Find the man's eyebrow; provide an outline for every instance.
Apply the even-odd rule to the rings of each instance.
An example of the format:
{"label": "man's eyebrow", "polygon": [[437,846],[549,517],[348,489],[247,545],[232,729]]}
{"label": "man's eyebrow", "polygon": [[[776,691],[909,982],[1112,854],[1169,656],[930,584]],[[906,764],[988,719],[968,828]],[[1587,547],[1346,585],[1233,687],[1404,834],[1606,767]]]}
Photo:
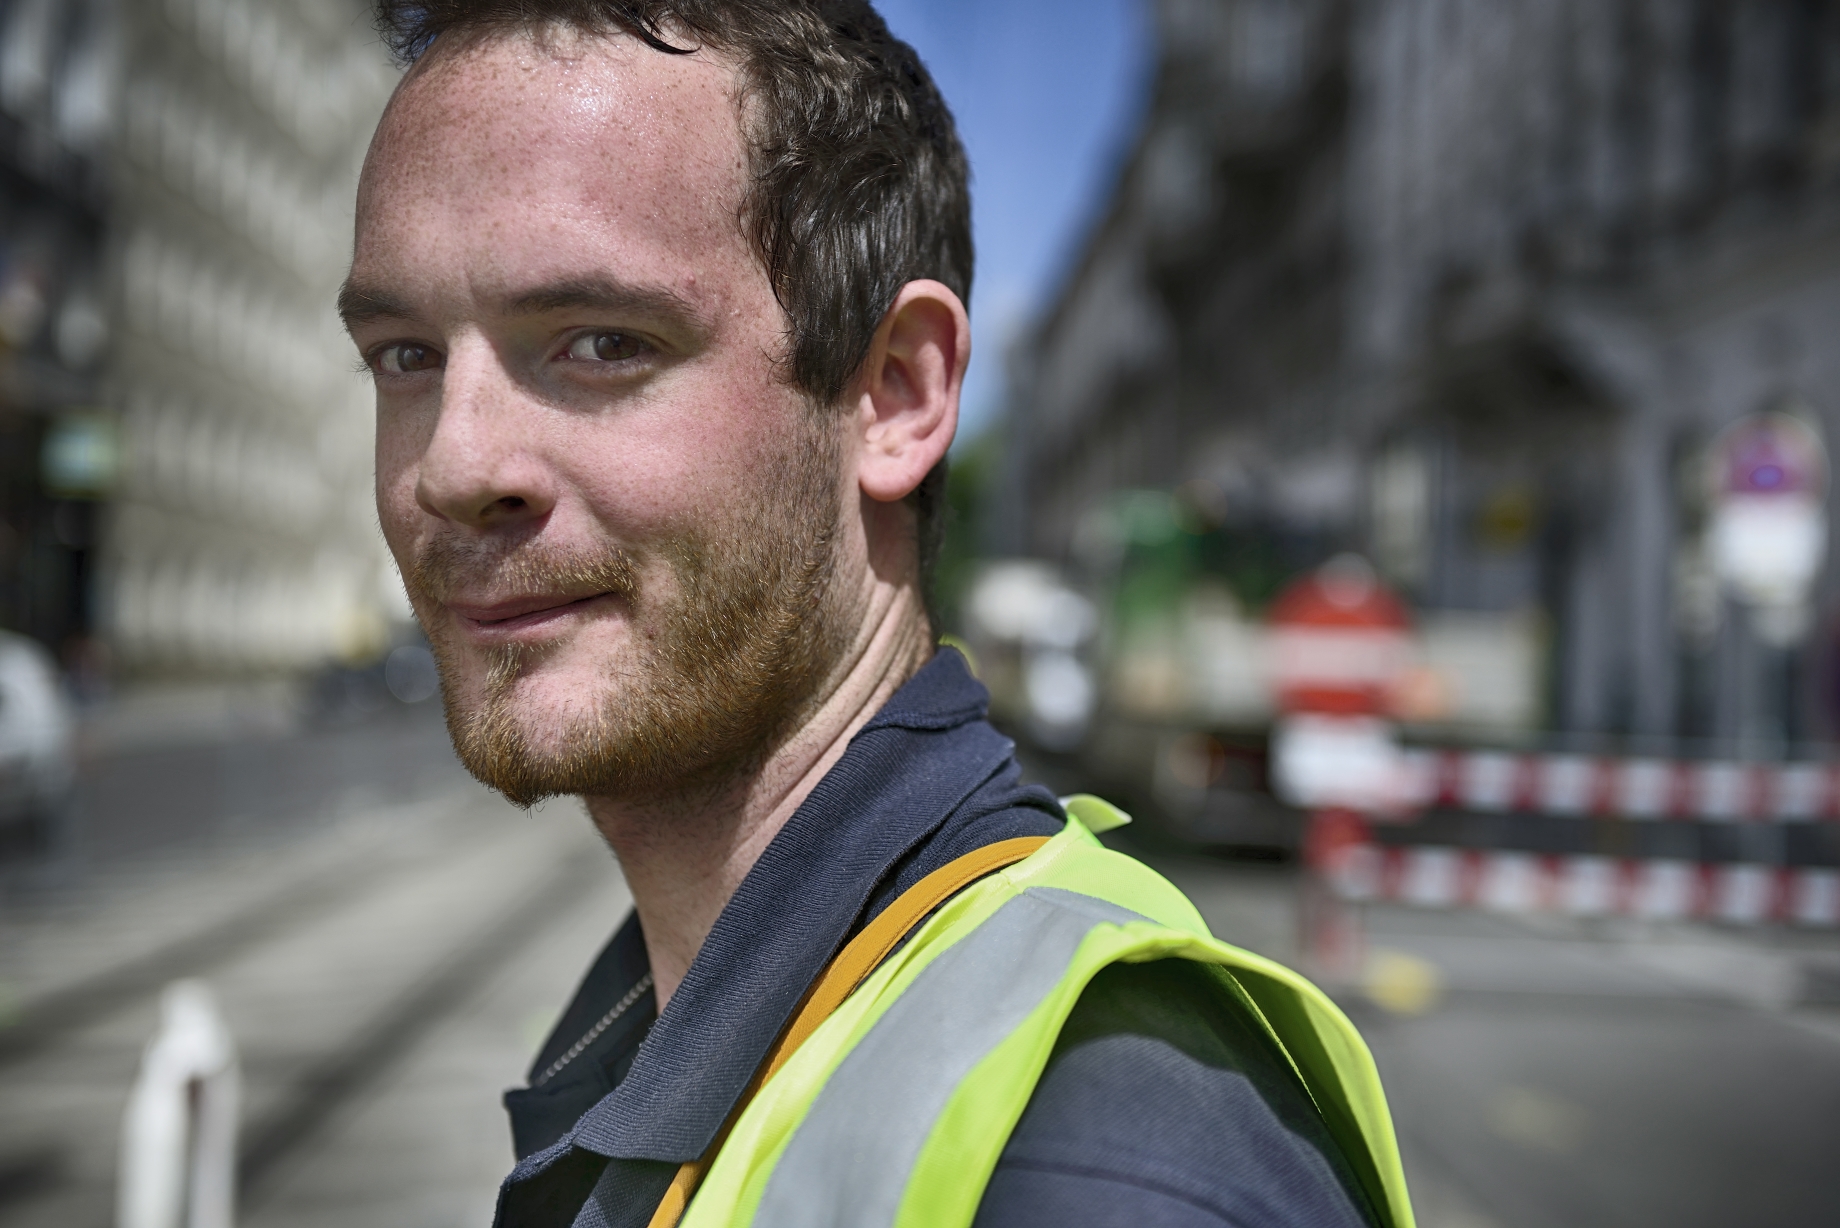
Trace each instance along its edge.
{"label": "man's eyebrow", "polygon": [[[670,289],[636,286],[601,278],[570,278],[534,287],[511,296],[505,304],[510,314],[529,315],[568,310],[588,310],[630,315],[676,322],[703,332],[710,326],[706,314],[691,301]],[[387,291],[347,281],[337,295],[337,309],[347,328],[381,319],[411,319],[415,313],[405,302]]]}
{"label": "man's eyebrow", "polygon": [[510,298],[506,307],[513,314],[536,314],[569,310],[601,311],[674,321],[701,329],[708,326],[706,315],[699,307],[678,293],[665,288],[637,286],[601,278],[575,278],[561,280],[526,290]]}
{"label": "man's eyebrow", "polygon": [[354,325],[381,319],[409,319],[413,314],[406,304],[386,292],[347,282],[341,288],[337,297],[337,309],[348,330]]}

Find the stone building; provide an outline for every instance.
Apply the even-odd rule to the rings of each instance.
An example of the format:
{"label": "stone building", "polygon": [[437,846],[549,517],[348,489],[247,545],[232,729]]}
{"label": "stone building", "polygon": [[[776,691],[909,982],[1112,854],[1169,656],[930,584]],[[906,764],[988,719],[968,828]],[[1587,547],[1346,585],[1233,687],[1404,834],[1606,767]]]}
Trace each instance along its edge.
{"label": "stone building", "polygon": [[[90,633],[91,556],[96,527],[93,476],[80,471],[102,396],[100,369],[105,356],[105,275],[102,261],[110,116],[113,110],[112,21],[102,3],[57,4],[49,0],[17,0],[0,13],[0,627],[25,633],[59,648]],[[47,452],[65,461],[46,473]]]}
{"label": "stone building", "polygon": [[401,599],[376,531],[369,487],[369,399],[331,306],[349,257],[352,196],[362,151],[395,77],[361,0],[14,0],[0,11],[0,481],[0,625],[40,638],[80,671],[87,665],[141,677],[188,678],[288,671],[381,647]]}
{"label": "stone building", "polygon": [[129,671],[165,675],[232,674],[297,668],[376,652],[398,591],[376,529],[370,486],[370,398],[332,308],[349,260],[352,202],[362,153],[395,77],[361,0],[119,0],[120,112],[111,162],[109,281],[117,311],[108,369],[110,402],[119,414],[122,463],[103,538],[98,606],[118,662]]}
{"label": "stone building", "polygon": [[1834,440],[1840,431],[1840,4],[1814,0],[1158,0],[1162,52],[1149,115],[1108,210],[1051,313],[1016,357],[1004,523],[1011,552],[1075,559],[1083,521],[1110,491],[1188,486],[1222,518],[1265,527],[1304,565],[1336,549],[1361,548],[1425,611],[1535,611],[1544,629],[1543,722],[1551,731],[1630,738],[1797,739],[1824,733],[1839,568],[1824,568],[1811,626],[1786,656],[1707,574],[1704,471],[1708,445],[1727,425],[1765,410],[1790,412]]}

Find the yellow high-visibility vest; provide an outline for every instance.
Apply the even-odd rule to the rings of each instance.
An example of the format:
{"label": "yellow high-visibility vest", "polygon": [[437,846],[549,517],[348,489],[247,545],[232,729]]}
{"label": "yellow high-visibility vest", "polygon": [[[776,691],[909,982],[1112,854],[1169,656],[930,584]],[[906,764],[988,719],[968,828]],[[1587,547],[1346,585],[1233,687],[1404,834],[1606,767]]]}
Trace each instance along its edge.
{"label": "yellow high-visibility vest", "polygon": [[[686,1165],[652,1223],[702,1228],[969,1228],[1003,1148],[1034,1090],[1066,1019],[1091,978],[1110,964],[1182,957],[1220,967],[1224,985],[1288,1058],[1385,1228],[1413,1228],[1413,1219],[1390,1116],[1370,1053],[1350,1021],[1322,992],[1288,968],[1213,938],[1191,903],[1167,880],[1128,856],[1106,849],[1092,834],[1129,820],[1099,798],[1068,798],[1069,823],[1056,838],[1026,842],[1008,859],[996,848],[966,857],[970,882],[933,911],[934,899],[909,902],[909,922],[897,915],[924,882],[872,923],[836,962],[860,959],[864,978],[822,979],[709,1162]],[[887,956],[911,923],[931,912],[903,948]],[[928,881],[952,880],[955,863]]]}

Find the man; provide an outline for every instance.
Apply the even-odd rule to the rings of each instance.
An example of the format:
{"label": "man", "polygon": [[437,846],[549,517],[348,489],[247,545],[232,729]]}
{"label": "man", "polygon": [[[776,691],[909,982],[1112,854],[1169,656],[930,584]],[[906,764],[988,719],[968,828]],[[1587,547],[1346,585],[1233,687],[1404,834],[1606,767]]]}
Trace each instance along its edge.
{"label": "man", "polygon": [[410,67],[377,132],[360,184],[354,264],[340,307],[377,388],[377,500],[385,533],[440,663],[451,735],[471,771],[517,803],[577,794],[619,860],[635,904],[509,1104],[519,1162],[500,1198],[505,1225],[786,1224],[1347,1224],[1409,1222],[1390,1134],[1365,1052],[1333,1008],[1282,972],[1211,940],[1172,887],[1096,842],[1047,792],[1025,784],[960,656],[936,651],[923,586],[967,353],[971,256],[965,162],[948,112],[917,58],[861,0],[385,0],[381,26]]}

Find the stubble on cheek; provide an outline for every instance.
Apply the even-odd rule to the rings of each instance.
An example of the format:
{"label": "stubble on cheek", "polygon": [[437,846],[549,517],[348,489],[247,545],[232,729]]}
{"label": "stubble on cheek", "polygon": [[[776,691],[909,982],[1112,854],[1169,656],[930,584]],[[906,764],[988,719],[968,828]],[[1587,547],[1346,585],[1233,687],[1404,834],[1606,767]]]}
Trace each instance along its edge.
{"label": "stubble on cheek", "polygon": [[772,476],[738,497],[729,514],[656,544],[674,583],[641,586],[635,559],[623,550],[561,556],[526,545],[503,553],[466,542],[437,544],[418,557],[408,580],[419,608],[468,582],[489,582],[494,595],[594,590],[622,597],[632,632],[619,656],[581,665],[584,676],[531,687],[527,680],[568,641],[479,649],[429,630],[441,672],[449,729],[461,759],[477,778],[521,806],[561,794],[651,795],[719,784],[757,763],[797,722],[849,638],[832,585],[838,512],[837,444],[831,432],[821,429],[802,436],[760,473]]}

